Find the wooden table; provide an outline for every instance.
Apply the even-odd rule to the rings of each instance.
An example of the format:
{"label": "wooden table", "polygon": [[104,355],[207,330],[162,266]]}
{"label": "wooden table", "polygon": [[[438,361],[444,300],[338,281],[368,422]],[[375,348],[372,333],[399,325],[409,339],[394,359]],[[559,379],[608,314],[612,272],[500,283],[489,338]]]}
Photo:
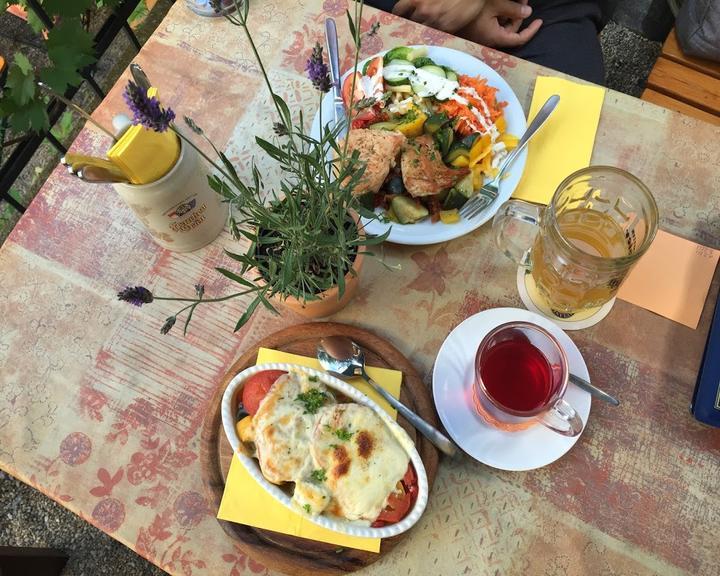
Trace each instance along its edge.
{"label": "wooden table", "polygon": [[[227,285],[214,270],[231,240],[225,235],[205,249],[186,255],[159,250],[111,188],[81,184],[58,167],[0,251],[0,467],[45,493],[173,574],[264,574],[266,569],[243,555],[221,529],[203,495],[198,460],[199,431],[213,389],[228,366],[247,347],[272,331],[301,321],[300,317],[258,314],[241,332],[231,333],[243,303],[198,310],[187,338],[179,330],[163,338],[158,329],[176,307],[160,301],[140,310],[114,299],[118,288],[139,283],[161,293],[192,294],[194,283],[205,282],[207,294],[221,294]],[[619,301],[601,324],[572,335],[585,357],[594,381],[623,399],[619,409],[595,402],[584,436],[564,458],[546,468],[526,473],[504,473],[466,459],[442,463],[427,511],[408,539],[364,574],[634,574],[717,574],[720,502],[720,430],[705,428],[690,418],[688,407],[712,309],[708,305],[696,331]],[[432,247],[385,246],[386,262],[403,266],[393,273],[369,261],[361,295],[334,320],[366,327],[393,342],[429,380],[435,354],[448,332],[468,315],[495,306],[520,306],[513,266],[495,249],[488,226],[458,240]],[[178,1],[137,58],[179,116],[191,115],[245,172],[256,149],[253,135],[271,136],[272,113],[254,61],[240,32],[218,19],[198,18]],[[619,166],[639,176],[657,196],[663,229],[714,247],[720,246],[720,129],[620,94],[607,92],[592,162]],[[344,0],[269,0],[251,9],[252,26],[276,87],[295,109],[313,110],[318,98],[303,75],[304,64],[328,14],[344,22]],[[455,47],[480,57],[506,77],[527,110],[536,75],[550,71],[416,24],[366,9],[363,28],[380,21],[380,32],[364,44],[368,54],[399,43],[429,43]],[[78,136],[74,149],[102,155],[110,143],[90,126]],[[104,123],[122,109],[122,78],[95,115]],[[720,280],[717,274],[710,295],[714,300]]]}

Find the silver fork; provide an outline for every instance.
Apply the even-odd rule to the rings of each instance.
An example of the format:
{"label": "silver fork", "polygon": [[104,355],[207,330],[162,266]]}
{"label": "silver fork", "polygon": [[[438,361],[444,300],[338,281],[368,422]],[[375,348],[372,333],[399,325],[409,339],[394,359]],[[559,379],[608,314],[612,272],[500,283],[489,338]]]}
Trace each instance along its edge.
{"label": "silver fork", "polygon": [[560,99],[559,95],[552,95],[543,105],[534,118],[519,141],[517,147],[508,154],[498,173],[493,180],[483,185],[476,195],[469,199],[461,209],[460,213],[465,219],[470,219],[476,216],[486,209],[497,197],[499,193],[499,185],[505,171],[514,161],[526,146],[535,133],[536,133],[549,117],[557,105]]}

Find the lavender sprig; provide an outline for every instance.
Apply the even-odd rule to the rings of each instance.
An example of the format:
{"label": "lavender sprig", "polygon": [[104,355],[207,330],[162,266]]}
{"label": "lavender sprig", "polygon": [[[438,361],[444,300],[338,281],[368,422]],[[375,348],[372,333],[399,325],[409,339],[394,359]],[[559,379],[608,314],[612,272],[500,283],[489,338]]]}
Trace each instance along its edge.
{"label": "lavender sprig", "polygon": [[332,86],[328,68],[323,59],[323,49],[318,41],[313,49],[311,56],[308,60],[305,69],[314,87],[324,93],[328,92]]}
{"label": "lavender sprig", "polygon": [[172,109],[162,107],[156,97],[148,97],[146,93],[133,82],[129,81],[125,91],[123,95],[126,102],[133,114],[133,123],[136,125],[141,125],[148,129],[158,132],[163,132],[167,130],[175,118],[175,114]]}
{"label": "lavender sprig", "polygon": [[129,286],[117,293],[118,300],[125,301],[139,307],[145,304],[153,302],[153,295],[151,291],[144,287],[140,286],[135,286],[133,287]]}

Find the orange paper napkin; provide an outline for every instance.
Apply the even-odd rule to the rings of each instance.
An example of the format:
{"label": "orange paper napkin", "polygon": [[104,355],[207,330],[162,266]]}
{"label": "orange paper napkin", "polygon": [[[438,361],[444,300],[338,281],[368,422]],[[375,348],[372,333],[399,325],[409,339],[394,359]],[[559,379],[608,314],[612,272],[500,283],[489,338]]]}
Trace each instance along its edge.
{"label": "orange paper napkin", "polygon": [[632,270],[618,292],[619,298],[695,329],[699,321],[720,254],[719,250],[710,248],[660,230],[658,230],[656,237],[649,249]]}
{"label": "orange paper napkin", "polygon": [[[256,482],[237,458],[233,458],[227,479],[225,490],[217,516],[221,519],[332,544],[379,553],[381,540],[376,538],[364,538],[349,536],[335,532],[314,524],[303,515],[287,508],[277,501]],[[316,359],[260,348],[258,352],[257,364],[272,362],[283,362],[297,364],[317,369],[322,369]],[[395,397],[399,397],[402,375],[399,371],[380,368],[367,367],[368,374]],[[363,381],[358,378],[350,382],[357,388],[375,401],[395,418],[395,411]]]}

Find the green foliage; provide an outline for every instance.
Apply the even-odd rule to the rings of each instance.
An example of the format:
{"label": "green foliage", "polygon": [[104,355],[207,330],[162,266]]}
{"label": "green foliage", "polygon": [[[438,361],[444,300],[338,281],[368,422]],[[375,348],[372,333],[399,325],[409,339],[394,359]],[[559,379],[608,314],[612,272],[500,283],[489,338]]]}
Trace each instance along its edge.
{"label": "green foliage", "polygon": [[[46,110],[46,97],[34,86],[38,77],[56,92],[63,93],[70,87],[79,85],[82,81],[80,71],[95,61],[93,38],[83,25],[83,19],[89,11],[95,8],[116,6],[122,0],[44,0],[41,5],[53,21],[58,23],[48,33],[46,46],[51,65],[39,71],[34,71],[28,59],[18,52],[9,68],[7,82],[0,101],[0,116],[10,117],[10,125],[15,131],[22,132],[30,130],[40,131],[48,128],[49,123]],[[0,9],[5,10],[8,6],[18,4],[27,11],[28,24],[39,35],[46,27],[23,0],[0,0]]]}
{"label": "green foliage", "polygon": [[53,14],[65,17],[75,17],[92,8],[95,3],[94,0],[44,0],[43,5],[44,10],[49,14]]}
{"label": "green foliage", "polygon": [[70,111],[66,110],[61,116],[51,131],[54,136],[60,141],[64,140],[69,137],[72,130],[73,119],[73,115]]}

